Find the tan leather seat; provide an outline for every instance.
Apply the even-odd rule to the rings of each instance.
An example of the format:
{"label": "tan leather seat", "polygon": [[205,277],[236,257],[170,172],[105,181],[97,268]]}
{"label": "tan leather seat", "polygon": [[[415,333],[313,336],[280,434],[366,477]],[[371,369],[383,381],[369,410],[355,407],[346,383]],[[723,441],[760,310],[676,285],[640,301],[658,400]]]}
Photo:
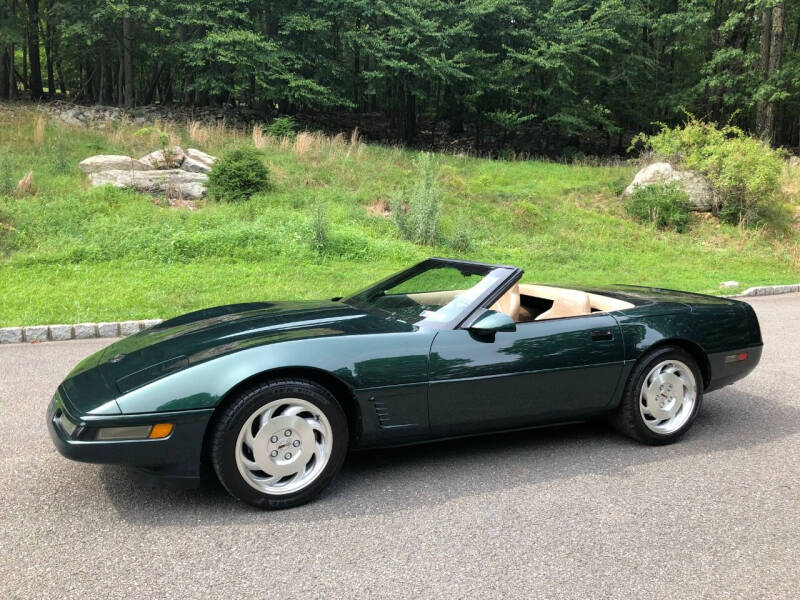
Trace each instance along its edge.
{"label": "tan leather seat", "polygon": [[541,320],[585,315],[591,313],[591,304],[589,295],[587,293],[573,290],[562,290],[553,300],[553,304],[551,308],[538,316],[534,320]]}
{"label": "tan leather seat", "polygon": [[519,322],[520,304],[520,293],[518,284],[514,284],[514,286],[505,293],[491,308],[491,310],[502,312],[512,318],[515,322]]}

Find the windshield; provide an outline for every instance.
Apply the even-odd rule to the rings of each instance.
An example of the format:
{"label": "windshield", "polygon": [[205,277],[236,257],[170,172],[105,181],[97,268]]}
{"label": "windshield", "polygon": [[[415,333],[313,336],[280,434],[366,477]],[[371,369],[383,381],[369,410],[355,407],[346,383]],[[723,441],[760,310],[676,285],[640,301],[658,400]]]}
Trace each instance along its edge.
{"label": "windshield", "polygon": [[414,324],[428,323],[432,325],[441,325],[455,320],[512,274],[510,269],[469,263],[452,263],[433,260],[427,261],[389,278],[378,284],[343,301],[363,309],[378,309],[405,323]]}

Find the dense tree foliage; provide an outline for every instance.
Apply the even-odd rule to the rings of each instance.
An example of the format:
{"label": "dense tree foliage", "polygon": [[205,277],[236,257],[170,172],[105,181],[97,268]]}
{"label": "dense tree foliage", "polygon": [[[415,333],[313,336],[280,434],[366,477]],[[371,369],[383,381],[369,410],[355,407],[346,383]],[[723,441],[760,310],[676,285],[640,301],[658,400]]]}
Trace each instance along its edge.
{"label": "dense tree foliage", "polygon": [[0,98],[67,96],[75,100],[131,106],[156,102],[246,106],[270,116],[308,111],[383,113],[389,126],[409,142],[419,135],[421,122],[436,123],[428,133],[435,139],[437,126],[457,135],[467,131],[479,150],[487,130],[503,145],[514,146],[526,132],[535,134],[541,151],[551,142],[578,147],[585,138],[602,139],[609,150],[622,147],[624,132],[652,129],[653,121],[678,122],[686,111],[715,121],[732,123],[776,145],[800,146],[800,0],[205,0],[0,0]]}

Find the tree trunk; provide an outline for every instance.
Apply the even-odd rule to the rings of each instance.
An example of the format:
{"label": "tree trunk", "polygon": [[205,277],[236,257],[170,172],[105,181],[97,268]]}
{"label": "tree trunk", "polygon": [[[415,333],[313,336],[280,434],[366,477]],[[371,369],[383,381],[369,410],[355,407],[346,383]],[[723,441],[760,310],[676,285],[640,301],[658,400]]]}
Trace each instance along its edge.
{"label": "tree trunk", "polygon": [[439,119],[441,94],[441,81],[438,81],[436,85],[436,98],[433,123],[431,134],[431,148],[434,152],[436,148],[436,136],[438,123]]}
{"label": "tree trunk", "polygon": [[162,86],[161,88],[160,97],[162,104],[170,104],[173,100],[173,93],[172,78],[171,67],[167,64],[165,74],[162,80]]}
{"label": "tree trunk", "polygon": [[41,72],[40,55],[39,26],[39,0],[28,0],[28,52],[30,64],[30,75],[29,86],[32,99],[39,100],[43,98],[43,88]]}
{"label": "tree trunk", "polygon": [[54,68],[53,64],[54,58],[53,40],[54,36],[53,28],[51,24],[47,23],[45,26],[45,52],[47,65],[46,65],[48,88],[48,97],[53,98],[56,93],[56,88]]}
{"label": "tree trunk", "polygon": [[124,87],[124,62],[122,54],[122,44],[118,42],[118,50],[119,62],[117,72],[116,101],[117,106],[122,106],[124,102],[123,85]]}
{"label": "tree trunk", "polygon": [[[30,85],[28,74],[28,47],[27,43],[22,43],[22,71],[21,78],[22,82],[23,90],[29,89]],[[26,33],[26,39],[27,37],[27,31]]]}
{"label": "tree trunk", "polygon": [[0,52],[0,99],[9,99],[9,76],[8,72],[9,70],[7,49],[3,48]]}
{"label": "tree trunk", "polygon": [[145,105],[149,105],[153,103],[154,98],[161,75],[161,72],[163,67],[163,63],[153,63],[153,72],[151,82],[141,102]]}
{"label": "tree trunk", "polygon": [[[356,112],[361,113],[361,93],[359,81],[361,68],[360,59],[360,47],[356,44],[353,50],[353,104],[354,102]],[[356,18],[355,30],[360,30],[360,19]]]}
{"label": "tree trunk", "polygon": [[97,103],[104,106],[107,102],[106,90],[107,88],[107,73],[105,56],[105,52],[100,48],[99,57],[99,63],[98,67],[99,73],[99,81],[97,93]]}
{"label": "tree trunk", "polygon": [[416,137],[417,131],[416,99],[414,95],[407,86],[405,92],[404,134],[405,142],[410,142]]}
{"label": "tree trunk", "polygon": [[[766,7],[762,12],[762,27],[760,43],[760,70],[763,80],[766,80],[768,76],[770,57],[772,25],[772,10]],[[761,100],[757,102],[756,119],[756,132],[760,137],[764,137],[766,120],[766,101]]]}
{"label": "tree trunk", "polygon": [[61,91],[65,96],[69,94],[67,81],[64,76],[62,65],[60,59],[56,63],[55,67],[58,79],[59,87]]}
{"label": "tree trunk", "polygon": [[88,98],[90,102],[94,103],[96,99],[95,89],[96,87],[96,65],[87,57],[84,62],[85,66],[86,79],[84,85],[84,95]]}
{"label": "tree trunk", "polygon": [[10,44],[8,52],[8,83],[9,87],[8,92],[8,99],[13,101],[16,97],[17,87],[15,72],[14,58],[15,54],[15,48],[13,44]]}
{"label": "tree trunk", "polygon": [[55,72],[57,77],[58,86],[63,95],[67,96],[69,93],[67,82],[64,76],[61,58],[59,52],[59,39],[54,28],[53,27],[51,40],[52,48],[52,52]]}
{"label": "tree trunk", "polygon": [[[782,62],[784,34],[784,24],[785,16],[784,3],[780,2],[773,7],[772,14],[771,42],[770,47],[768,76],[771,77],[780,69]],[[764,131],[762,137],[767,143],[774,144],[777,142],[777,106],[775,102],[768,102],[766,107],[765,116]]]}
{"label": "tree trunk", "polygon": [[123,19],[123,60],[124,82],[124,103],[127,108],[132,108],[135,102],[134,89],[134,78],[132,58],[132,29],[130,15],[126,13]]}

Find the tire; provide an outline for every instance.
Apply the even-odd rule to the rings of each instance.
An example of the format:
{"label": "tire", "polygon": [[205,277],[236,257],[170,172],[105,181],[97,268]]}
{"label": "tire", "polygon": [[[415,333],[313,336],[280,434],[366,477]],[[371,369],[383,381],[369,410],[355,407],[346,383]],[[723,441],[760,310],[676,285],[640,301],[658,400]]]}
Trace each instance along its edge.
{"label": "tire", "polygon": [[640,442],[651,445],[663,445],[675,442],[691,427],[701,407],[703,382],[702,375],[695,360],[685,351],[675,346],[664,346],[648,353],[636,364],[627,382],[620,405],[611,418],[612,425],[622,433]]}
{"label": "tire", "polygon": [[330,392],[314,382],[295,378],[271,380],[249,388],[234,398],[217,423],[213,433],[211,448],[211,462],[219,480],[230,494],[240,500],[259,508],[273,510],[301,505],[313,499],[327,487],[339,471],[347,454],[348,438],[347,420],[341,406]]}

